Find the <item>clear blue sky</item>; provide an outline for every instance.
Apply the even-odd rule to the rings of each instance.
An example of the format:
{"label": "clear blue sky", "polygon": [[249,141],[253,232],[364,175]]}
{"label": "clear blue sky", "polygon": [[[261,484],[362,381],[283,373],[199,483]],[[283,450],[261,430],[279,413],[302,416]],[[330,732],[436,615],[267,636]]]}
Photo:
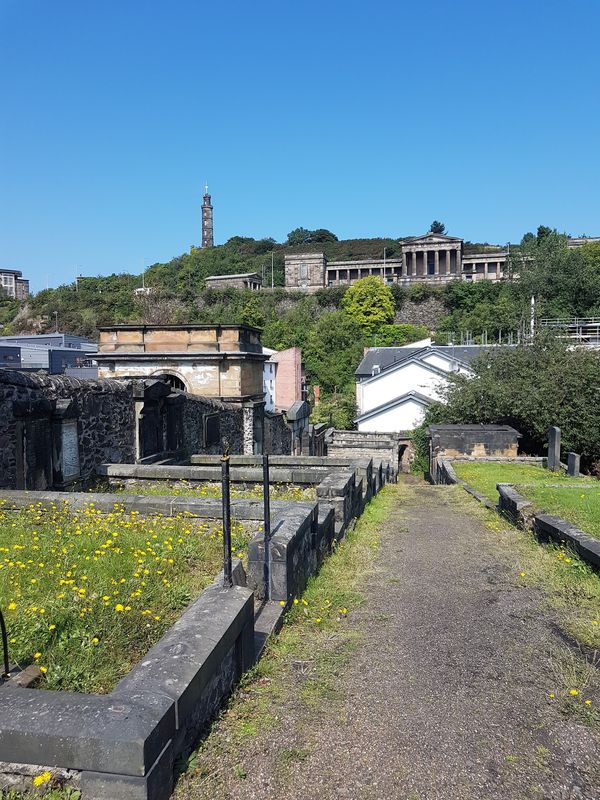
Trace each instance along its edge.
{"label": "clear blue sky", "polygon": [[201,188],[208,179],[215,207],[215,237],[217,244],[236,234],[282,240],[294,226],[330,228],[341,238],[422,234],[434,218],[443,220],[451,233],[476,241],[512,242],[541,223],[575,234],[600,235],[600,58],[598,50],[599,0],[432,0],[426,2],[327,0],[209,2],[205,0],[77,0],[0,0],[0,265],[23,270],[36,289],[72,280],[79,268],[85,276],[123,271],[140,272],[144,265],[168,259],[199,243]]}

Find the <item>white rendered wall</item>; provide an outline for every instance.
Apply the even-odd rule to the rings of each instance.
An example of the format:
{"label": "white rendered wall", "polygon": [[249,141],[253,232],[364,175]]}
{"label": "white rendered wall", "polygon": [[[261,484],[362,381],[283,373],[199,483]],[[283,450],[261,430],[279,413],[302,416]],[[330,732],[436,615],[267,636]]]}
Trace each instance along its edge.
{"label": "white rendered wall", "polygon": [[445,378],[421,363],[410,363],[396,369],[385,371],[375,378],[361,384],[361,388],[359,400],[359,415],[394,400],[411,391],[417,392],[432,400],[441,399],[440,388],[448,383]]}
{"label": "white rendered wall", "polygon": [[412,430],[420,424],[423,420],[426,410],[422,404],[414,400],[408,400],[398,406],[376,415],[364,421],[358,423],[358,430],[362,432],[395,432],[407,430]]}

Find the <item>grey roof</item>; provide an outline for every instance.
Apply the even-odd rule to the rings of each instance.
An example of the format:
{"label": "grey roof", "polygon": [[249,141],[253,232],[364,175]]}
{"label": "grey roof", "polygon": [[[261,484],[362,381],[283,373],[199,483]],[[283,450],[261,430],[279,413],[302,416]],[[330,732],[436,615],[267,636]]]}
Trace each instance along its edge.
{"label": "grey roof", "polygon": [[488,346],[477,345],[465,346],[432,345],[424,348],[400,347],[393,347],[371,348],[366,352],[355,373],[358,378],[372,377],[373,373],[373,367],[378,365],[381,372],[401,362],[420,354],[425,354],[431,352],[446,356],[468,365],[484,351],[492,349]]}

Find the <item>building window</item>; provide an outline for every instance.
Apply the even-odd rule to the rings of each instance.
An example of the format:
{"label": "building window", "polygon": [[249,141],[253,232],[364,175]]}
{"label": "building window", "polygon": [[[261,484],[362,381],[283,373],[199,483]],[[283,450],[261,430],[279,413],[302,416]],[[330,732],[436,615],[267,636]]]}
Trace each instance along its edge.
{"label": "building window", "polygon": [[300,279],[303,280],[308,280],[309,275],[308,274],[308,265],[305,263],[301,263],[300,266]]}

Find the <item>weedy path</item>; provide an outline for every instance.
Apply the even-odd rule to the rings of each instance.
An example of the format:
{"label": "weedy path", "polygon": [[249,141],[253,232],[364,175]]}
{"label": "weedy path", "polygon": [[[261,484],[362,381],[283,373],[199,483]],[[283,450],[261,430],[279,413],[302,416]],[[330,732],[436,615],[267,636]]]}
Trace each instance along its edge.
{"label": "weedy path", "polygon": [[[600,750],[597,732],[563,713],[549,695],[557,684],[556,664],[571,655],[558,634],[542,593],[521,581],[514,556],[477,516],[465,511],[463,497],[450,487],[406,486],[405,501],[397,506],[382,530],[377,567],[366,588],[366,605],[352,614],[350,623],[361,631],[360,641],[340,679],[345,699],[312,711],[292,703],[281,709],[282,730],[259,735],[224,771],[238,774],[209,789],[213,798],[312,800],[549,800],[597,800],[600,796]],[[200,786],[186,784],[186,798],[204,797]]]}

